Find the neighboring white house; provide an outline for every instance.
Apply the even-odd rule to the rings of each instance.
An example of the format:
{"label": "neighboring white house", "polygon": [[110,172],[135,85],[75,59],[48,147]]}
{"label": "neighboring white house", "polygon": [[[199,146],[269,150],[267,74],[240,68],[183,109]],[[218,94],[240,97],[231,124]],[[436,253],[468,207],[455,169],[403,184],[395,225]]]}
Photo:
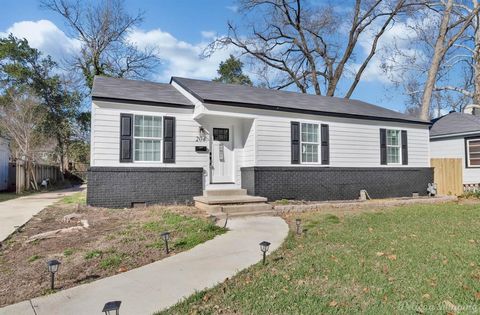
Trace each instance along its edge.
{"label": "neighboring white house", "polygon": [[429,159],[429,123],[397,112],[356,100],[303,94],[174,77],[169,84],[95,77],[92,95],[91,164],[88,181],[88,203],[93,205],[127,207],[136,203],[177,202],[187,201],[207,190],[218,188],[245,188],[250,195],[263,196],[271,200],[286,198],[311,200],[356,199],[361,189],[366,189],[372,197],[409,196],[413,193],[426,194],[427,184],[434,181]]}
{"label": "neighboring white house", "polygon": [[476,185],[480,184],[480,116],[476,116],[477,111],[474,106],[468,106],[463,113],[453,112],[434,120],[430,132],[430,153],[432,158],[461,158],[463,166],[463,177],[464,185]]}
{"label": "neighboring white house", "polygon": [[3,138],[0,138],[0,191],[6,190],[8,187],[8,183],[9,173],[8,175],[9,167],[9,159],[10,157],[9,144],[7,140]]}

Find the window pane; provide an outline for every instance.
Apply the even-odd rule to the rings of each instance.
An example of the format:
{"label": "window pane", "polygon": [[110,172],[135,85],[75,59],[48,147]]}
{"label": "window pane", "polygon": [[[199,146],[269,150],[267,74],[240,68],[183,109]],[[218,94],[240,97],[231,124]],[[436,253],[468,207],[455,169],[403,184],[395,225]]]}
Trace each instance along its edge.
{"label": "window pane", "polygon": [[160,117],[154,117],[153,138],[154,137],[160,138],[162,134],[162,118]]}
{"label": "window pane", "polygon": [[306,127],[307,129],[307,124],[302,123],[301,126],[301,140],[302,142],[306,142],[308,141],[307,138],[307,132]]}
{"label": "window pane", "polygon": [[156,116],[149,116],[135,115],[134,132],[134,136],[137,138],[162,138],[162,117]]}
{"label": "window pane", "polygon": [[480,166],[480,139],[475,139],[473,140],[468,140],[469,164],[471,166]]}
{"label": "window pane", "polygon": [[387,130],[387,145],[399,145],[399,130]]}
{"label": "window pane", "polygon": [[313,124],[303,123],[301,125],[301,141],[304,142],[318,142],[319,137],[318,134],[319,129],[317,124]]}
{"label": "window pane", "polygon": [[139,139],[135,139],[135,160],[140,161],[161,161],[161,140],[151,140]]}
{"label": "window pane", "polygon": [[479,153],[480,151],[480,141],[477,140],[475,141],[470,140],[469,143],[469,151],[472,153]]}
{"label": "window pane", "polygon": [[318,162],[318,145],[312,145],[312,162]]}
{"label": "window pane", "polygon": [[143,135],[143,131],[142,127],[143,123],[142,124],[143,116],[135,116],[135,128],[134,135],[137,137],[142,137]]}
{"label": "window pane", "polygon": [[387,147],[387,163],[399,163],[399,147]]}
{"label": "window pane", "polygon": [[471,159],[470,161],[470,165],[473,166],[480,166],[480,159]]}
{"label": "window pane", "polygon": [[316,125],[313,125],[313,138],[312,142],[318,142],[318,125],[314,124]]}
{"label": "window pane", "polygon": [[316,144],[302,144],[302,162],[308,163],[317,162],[318,162],[318,145]]}

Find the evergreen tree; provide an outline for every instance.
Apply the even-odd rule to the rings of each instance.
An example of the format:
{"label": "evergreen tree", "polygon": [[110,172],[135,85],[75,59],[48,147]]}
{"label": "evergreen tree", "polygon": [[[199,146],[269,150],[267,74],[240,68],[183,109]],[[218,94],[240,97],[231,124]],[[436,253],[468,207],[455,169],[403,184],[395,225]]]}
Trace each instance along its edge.
{"label": "evergreen tree", "polygon": [[232,55],[226,60],[221,62],[218,70],[217,71],[219,77],[215,78],[213,81],[225,83],[237,84],[246,85],[252,85],[252,81],[250,79],[247,75],[243,74],[243,63]]}

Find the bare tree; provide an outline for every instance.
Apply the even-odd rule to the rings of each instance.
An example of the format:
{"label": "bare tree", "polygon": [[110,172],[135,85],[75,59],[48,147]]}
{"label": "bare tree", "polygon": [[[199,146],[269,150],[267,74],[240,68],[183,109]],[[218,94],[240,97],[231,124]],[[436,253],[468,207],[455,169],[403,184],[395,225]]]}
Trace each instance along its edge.
{"label": "bare tree", "polygon": [[119,0],[83,1],[73,0],[41,0],[42,6],[62,15],[74,36],[81,41],[81,49],[72,64],[81,71],[87,83],[88,87],[92,87],[94,75],[102,75],[116,77],[128,77],[143,78],[158,62],[154,49],[148,48],[141,50],[133,44],[128,41],[127,37],[130,31],[144,20],[142,12],[133,17],[125,11],[123,1]]}
{"label": "bare tree", "polygon": [[436,84],[435,91],[452,91],[458,93],[471,100],[475,104],[480,104],[480,18],[478,13],[479,9],[479,5],[477,0],[471,0],[471,6],[463,4],[454,3],[453,9],[453,14],[460,15],[473,15],[473,18],[461,38],[452,46],[451,53],[445,61],[445,68],[453,69],[456,64],[461,64],[464,72],[465,80],[460,84]]}
{"label": "bare tree", "polygon": [[442,61],[450,48],[456,43],[468,27],[474,18],[478,13],[478,6],[477,6],[467,14],[459,16],[455,19],[452,19],[452,11],[454,7],[454,0],[447,0],[447,2],[439,2],[440,9],[433,5],[427,4],[427,6],[433,10],[442,10],[442,16],[440,25],[436,39],[428,73],[424,88],[421,107],[420,118],[425,120],[429,119],[429,116],[433,93]]}
{"label": "bare tree", "polygon": [[42,145],[44,138],[41,130],[46,114],[45,110],[33,93],[28,92],[12,92],[8,93],[6,98],[3,99],[4,104],[0,105],[0,123],[7,136],[12,139],[14,150],[16,157],[24,161],[26,177],[27,188],[37,189],[35,181],[30,179],[34,176],[33,169],[33,165],[35,157],[35,153],[37,148]]}
{"label": "bare tree", "polygon": [[[207,55],[216,48],[226,45],[235,45],[246,55],[260,62],[260,69],[273,70],[276,74],[276,83],[267,82],[268,86],[279,89],[294,86],[305,94],[311,87],[316,94],[332,96],[337,92],[339,82],[353,72],[353,78],[345,95],[346,98],[350,98],[362,77],[367,66],[377,52],[379,40],[398,15],[417,5],[419,1],[395,0],[356,0],[353,9],[348,13],[343,12],[339,13],[333,5],[313,6],[300,0],[242,0],[241,4],[246,16],[253,15],[253,21],[246,24],[250,34],[247,38],[239,34],[237,26],[228,23],[229,35],[219,39],[211,45]],[[370,48],[363,59],[356,63],[361,36],[369,36]]]}

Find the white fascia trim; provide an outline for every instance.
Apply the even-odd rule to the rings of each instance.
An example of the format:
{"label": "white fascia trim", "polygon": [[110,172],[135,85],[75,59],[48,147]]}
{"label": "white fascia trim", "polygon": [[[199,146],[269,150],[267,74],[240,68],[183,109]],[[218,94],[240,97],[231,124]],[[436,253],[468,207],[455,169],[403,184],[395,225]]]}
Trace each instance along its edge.
{"label": "white fascia trim", "polygon": [[176,89],[184,96],[189,100],[196,106],[198,106],[202,104],[202,102],[197,98],[187,91],[174,81],[173,82],[172,80],[171,85]]}
{"label": "white fascia trim", "polygon": [[468,132],[457,133],[447,134],[444,135],[430,136],[430,139],[434,139],[449,138],[453,137],[464,136],[480,134],[480,130],[476,131]]}

